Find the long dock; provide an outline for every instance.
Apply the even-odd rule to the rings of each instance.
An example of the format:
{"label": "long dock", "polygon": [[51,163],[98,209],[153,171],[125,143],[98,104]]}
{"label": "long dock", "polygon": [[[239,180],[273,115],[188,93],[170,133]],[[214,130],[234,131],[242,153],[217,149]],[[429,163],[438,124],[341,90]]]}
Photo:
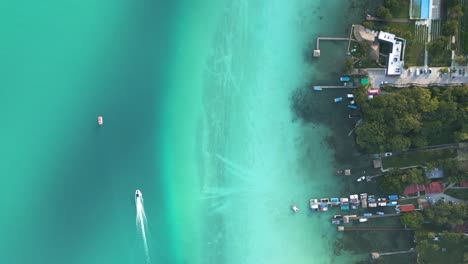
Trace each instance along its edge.
{"label": "long dock", "polygon": [[376,259],[377,259],[381,256],[392,255],[399,254],[403,254],[415,252],[414,248],[411,248],[411,249],[404,251],[388,252],[383,253],[373,252],[371,254],[371,258],[375,260]]}
{"label": "long dock", "polygon": [[312,87],[315,89],[352,89],[357,88],[357,86],[345,85],[341,86],[316,86]]}
{"label": "long dock", "polygon": [[359,228],[349,227],[339,226],[338,225],[337,230],[341,232],[344,231],[407,231],[410,229],[398,228],[386,228],[382,227],[368,228]]}
{"label": "long dock", "polygon": [[335,41],[356,41],[356,40],[349,38],[333,37],[318,37],[316,41],[316,47],[318,51],[319,49],[320,41],[326,40]]}
{"label": "long dock", "polygon": [[398,213],[392,213],[394,214],[374,215],[369,216],[355,215],[347,215],[343,216],[344,220],[344,223],[348,223],[350,221],[354,220],[358,220],[361,218],[365,218],[369,219],[374,218],[383,218],[388,217],[399,216],[402,214]]}
{"label": "long dock", "polygon": [[[325,41],[323,40],[332,41],[353,41],[357,42],[357,40],[351,38],[333,37],[317,37],[316,44],[316,48],[314,51],[314,57],[320,57],[320,41]],[[348,43],[348,47],[349,49],[349,45]]]}

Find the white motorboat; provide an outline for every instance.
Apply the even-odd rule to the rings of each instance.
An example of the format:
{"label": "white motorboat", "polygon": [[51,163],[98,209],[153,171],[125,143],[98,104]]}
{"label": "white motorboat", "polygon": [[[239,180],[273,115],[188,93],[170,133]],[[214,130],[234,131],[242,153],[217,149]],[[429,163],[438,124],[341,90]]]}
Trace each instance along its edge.
{"label": "white motorboat", "polygon": [[98,124],[99,125],[103,125],[103,117],[102,116],[98,116],[97,120]]}
{"label": "white motorboat", "polygon": [[136,190],[135,195],[135,203],[137,204],[141,204],[142,196],[142,194],[140,190]]}
{"label": "white motorboat", "polygon": [[291,207],[294,212],[297,213],[299,210],[297,206],[296,205],[292,205]]}
{"label": "white motorboat", "polygon": [[310,199],[310,206],[311,210],[316,211],[320,210],[319,209],[319,204],[318,199]]}

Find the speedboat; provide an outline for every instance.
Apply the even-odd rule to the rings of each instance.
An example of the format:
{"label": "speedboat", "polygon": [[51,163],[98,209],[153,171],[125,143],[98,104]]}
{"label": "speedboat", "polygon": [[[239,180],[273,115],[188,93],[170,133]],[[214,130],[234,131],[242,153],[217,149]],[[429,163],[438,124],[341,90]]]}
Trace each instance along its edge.
{"label": "speedboat", "polygon": [[318,199],[310,199],[310,206],[311,210],[316,211],[320,210],[319,209],[319,206]]}
{"label": "speedboat", "polygon": [[299,210],[297,206],[296,205],[292,205],[291,207],[294,212],[297,213]]}
{"label": "speedboat", "polygon": [[135,195],[135,203],[137,204],[141,203],[142,198],[142,194],[140,190],[136,190]]}
{"label": "speedboat", "polygon": [[98,116],[97,120],[98,124],[99,125],[103,125],[103,117],[102,116]]}

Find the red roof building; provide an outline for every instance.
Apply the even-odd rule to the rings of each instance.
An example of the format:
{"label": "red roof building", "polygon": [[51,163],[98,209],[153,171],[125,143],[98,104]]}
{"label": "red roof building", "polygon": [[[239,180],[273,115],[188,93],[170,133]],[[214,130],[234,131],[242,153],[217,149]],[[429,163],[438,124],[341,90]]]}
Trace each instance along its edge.
{"label": "red roof building", "polygon": [[415,184],[406,187],[403,193],[404,196],[406,196],[418,193],[418,192],[425,191],[426,194],[442,193],[443,191],[443,187],[441,183],[441,182],[436,181],[438,182],[433,182],[427,185]]}
{"label": "red roof building", "polygon": [[459,183],[460,187],[468,187],[468,180],[464,180]]}
{"label": "red roof building", "polygon": [[399,207],[398,207],[400,212],[411,212],[415,210],[414,205],[412,204],[406,204],[404,205],[399,205]]}

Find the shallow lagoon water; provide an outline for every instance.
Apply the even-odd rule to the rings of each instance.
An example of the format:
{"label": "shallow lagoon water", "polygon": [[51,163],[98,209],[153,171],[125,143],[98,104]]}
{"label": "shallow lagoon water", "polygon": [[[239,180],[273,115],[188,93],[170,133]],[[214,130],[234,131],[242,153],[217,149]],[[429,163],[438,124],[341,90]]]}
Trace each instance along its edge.
{"label": "shallow lagoon water", "polygon": [[[135,225],[134,191],[139,188],[143,192],[148,225],[147,229],[151,263],[349,263],[351,256],[343,250],[339,256],[334,256],[334,245],[338,234],[328,220],[330,214],[314,214],[308,210],[308,199],[339,194],[343,182],[334,176],[334,154],[326,141],[333,131],[322,124],[302,122],[291,110],[291,96],[296,89],[304,89],[314,81],[339,78],[343,44],[325,43],[321,59],[310,61],[308,55],[317,35],[333,36],[345,34],[346,18],[334,16],[338,11],[348,7],[348,1],[244,1],[230,0],[193,3],[152,1],[134,3],[130,1],[104,2],[77,1],[70,7],[53,0],[25,7],[21,2],[6,5],[2,18],[5,40],[0,45],[3,58],[0,112],[5,125],[1,131],[2,159],[0,170],[4,178],[0,200],[3,212],[1,220],[0,261],[17,263],[145,263],[142,241]],[[331,102],[317,101],[318,112],[332,110]],[[96,127],[96,115],[104,115],[104,127]],[[297,204],[301,211],[295,215],[290,208],[291,204]]]}

